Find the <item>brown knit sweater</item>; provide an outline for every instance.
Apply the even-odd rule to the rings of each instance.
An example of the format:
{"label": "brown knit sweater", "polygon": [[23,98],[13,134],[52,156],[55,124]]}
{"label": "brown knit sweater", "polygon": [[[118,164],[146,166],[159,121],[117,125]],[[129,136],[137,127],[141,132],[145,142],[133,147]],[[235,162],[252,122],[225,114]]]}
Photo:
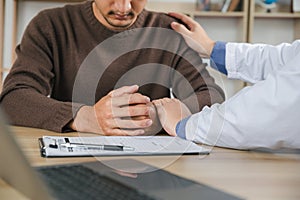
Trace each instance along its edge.
{"label": "brown knit sweater", "polygon": [[[156,99],[170,96],[170,87],[175,96],[185,102],[192,112],[198,112],[206,105],[224,101],[224,93],[215,83],[213,79],[209,74],[197,53],[188,48],[185,42],[180,36],[170,29],[170,24],[174,19],[164,14],[144,10],[139,16],[137,20],[128,30],[121,32],[112,31],[103,26],[95,17],[92,10],[92,0],[79,4],[67,5],[61,8],[48,9],[41,12],[31,21],[26,30],[21,42],[16,49],[17,59],[5,81],[3,91],[0,98],[0,102],[13,125],[27,126],[41,128],[63,133],[67,124],[71,121],[81,105],[92,105],[112,90],[125,85],[137,84],[141,86],[139,92],[148,96],[152,99]],[[160,27],[165,29],[158,29],[153,27]]]}

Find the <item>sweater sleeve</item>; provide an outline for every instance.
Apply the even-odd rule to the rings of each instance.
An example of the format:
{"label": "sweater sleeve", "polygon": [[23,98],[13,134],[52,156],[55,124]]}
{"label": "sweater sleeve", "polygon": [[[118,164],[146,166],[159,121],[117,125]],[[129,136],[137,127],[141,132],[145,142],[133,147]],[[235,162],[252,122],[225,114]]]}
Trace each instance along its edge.
{"label": "sweater sleeve", "polygon": [[17,58],[11,69],[11,70],[4,83],[3,91],[0,98],[0,102],[6,113],[12,125],[25,126],[41,128],[59,132],[65,131],[66,126],[73,118],[73,113],[76,113],[80,106],[81,105],[74,105],[70,102],[63,102],[50,98],[53,85],[53,80],[55,77],[53,71],[53,60],[52,49],[51,49],[53,41],[51,35],[52,30],[47,22],[47,18],[43,16],[43,13],[40,13],[32,20],[25,31],[21,42],[16,49]]}

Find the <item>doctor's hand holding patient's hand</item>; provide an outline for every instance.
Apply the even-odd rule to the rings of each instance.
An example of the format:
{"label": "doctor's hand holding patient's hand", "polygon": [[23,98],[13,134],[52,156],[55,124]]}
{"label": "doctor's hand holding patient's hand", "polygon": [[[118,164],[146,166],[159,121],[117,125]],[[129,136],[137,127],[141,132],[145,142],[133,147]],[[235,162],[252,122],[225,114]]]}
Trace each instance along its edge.
{"label": "doctor's hand holding patient's hand", "polygon": [[172,136],[176,136],[176,127],[178,122],[187,117],[191,115],[190,111],[184,103],[177,99],[164,98],[162,99],[154,100],[153,102],[157,109],[157,113],[161,124],[164,129],[168,134]]}
{"label": "doctor's hand holding patient's hand", "polygon": [[93,106],[83,106],[78,112],[73,122],[71,122],[70,127],[74,130],[81,132],[88,132],[97,133],[105,135],[145,135],[145,129],[150,127],[153,123],[152,116],[156,116],[155,108],[150,102],[149,98],[137,92],[139,87],[136,85],[131,86],[125,86],[112,91],[101,99]]}
{"label": "doctor's hand holding patient's hand", "polygon": [[169,15],[178,19],[182,21],[185,25],[176,22],[172,22],[171,26],[174,30],[182,35],[186,41],[188,45],[196,51],[199,52],[200,56],[204,58],[209,58],[214,47],[215,43],[207,34],[200,24],[195,21],[191,18],[183,14],[177,13],[172,13],[174,12],[170,13],[169,14]]}

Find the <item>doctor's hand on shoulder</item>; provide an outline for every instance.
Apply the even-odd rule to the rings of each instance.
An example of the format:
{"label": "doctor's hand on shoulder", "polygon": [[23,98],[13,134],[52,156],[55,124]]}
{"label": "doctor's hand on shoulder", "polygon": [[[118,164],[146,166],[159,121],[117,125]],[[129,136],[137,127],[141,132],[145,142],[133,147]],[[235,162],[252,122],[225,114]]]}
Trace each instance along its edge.
{"label": "doctor's hand on shoulder", "polygon": [[174,30],[182,35],[189,46],[196,51],[199,52],[200,56],[204,58],[209,58],[212,52],[214,46],[216,42],[209,37],[206,32],[199,23],[198,23],[191,18],[184,14],[171,12],[169,15],[178,19],[186,25],[181,24],[177,22],[173,22],[172,21],[171,26]]}

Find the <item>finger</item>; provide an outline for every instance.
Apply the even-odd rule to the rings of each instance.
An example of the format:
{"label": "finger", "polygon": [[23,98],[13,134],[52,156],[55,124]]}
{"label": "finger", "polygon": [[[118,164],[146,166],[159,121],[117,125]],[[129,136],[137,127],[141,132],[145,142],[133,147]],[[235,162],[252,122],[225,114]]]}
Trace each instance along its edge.
{"label": "finger", "polygon": [[121,96],[125,94],[130,94],[134,93],[138,91],[139,87],[138,85],[133,85],[131,86],[124,86],[120,88],[114,90],[109,93],[110,96],[111,94],[111,97]]}
{"label": "finger", "polygon": [[144,104],[138,104],[140,105],[130,106],[125,106],[116,110],[114,110],[114,117],[132,117],[145,116],[149,116],[151,111],[154,111],[150,109],[154,109],[152,107]]}
{"label": "finger", "polygon": [[141,120],[124,119],[120,118],[115,118],[113,119],[101,121],[103,122],[100,125],[98,122],[98,125],[104,135],[129,135],[129,134],[133,135],[137,134],[138,135],[143,134],[146,132],[142,129],[147,128],[153,124],[152,120],[148,118],[145,118]]}
{"label": "finger", "polygon": [[133,117],[135,118],[127,117],[115,117],[110,119],[104,120],[102,120],[100,124],[98,120],[98,124],[99,126],[104,132],[108,132],[112,129],[118,128],[127,129],[135,129],[146,128],[152,125],[153,121],[148,117]]}
{"label": "finger", "polygon": [[105,132],[104,135],[111,136],[133,136],[142,135],[146,132],[142,129],[128,130],[124,130],[116,128],[117,129],[112,129],[108,132]]}
{"label": "finger", "polygon": [[158,99],[160,100],[156,100],[152,101],[156,108],[158,115],[161,116],[164,114],[164,111],[162,99]]}
{"label": "finger", "polygon": [[169,103],[173,101],[177,101],[175,100],[179,101],[178,100],[173,98],[173,99],[165,97],[165,98],[162,99],[162,103]]}
{"label": "finger", "polygon": [[161,99],[157,99],[159,100],[153,100],[152,102],[158,111],[159,111],[162,106],[162,104]]}
{"label": "finger", "polygon": [[176,18],[180,20],[186,25],[187,25],[190,30],[193,30],[194,28],[197,24],[197,22],[196,22],[191,18],[184,14],[180,13],[170,12],[171,13],[167,13],[171,16]]}
{"label": "finger", "polygon": [[191,31],[189,30],[183,25],[176,22],[172,22],[171,25],[172,29],[184,36],[191,34]]}
{"label": "finger", "polygon": [[116,128],[123,129],[142,129],[150,127],[153,123],[151,119],[134,120],[130,119],[126,119],[118,118],[119,119],[115,119],[114,121]]}
{"label": "finger", "polygon": [[[149,116],[133,116],[128,118],[131,118],[129,119],[136,120],[149,119]],[[151,118],[150,117],[150,119],[151,119]]]}
{"label": "finger", "polygon": [[125,94],[121,96],[113,98],[112,101],[112,105],[117,107],[126,106],[134,104],[145,104],[150,103],[150,98],[146,96],[142,95],[138,93],[133,93],[135,94]]}

